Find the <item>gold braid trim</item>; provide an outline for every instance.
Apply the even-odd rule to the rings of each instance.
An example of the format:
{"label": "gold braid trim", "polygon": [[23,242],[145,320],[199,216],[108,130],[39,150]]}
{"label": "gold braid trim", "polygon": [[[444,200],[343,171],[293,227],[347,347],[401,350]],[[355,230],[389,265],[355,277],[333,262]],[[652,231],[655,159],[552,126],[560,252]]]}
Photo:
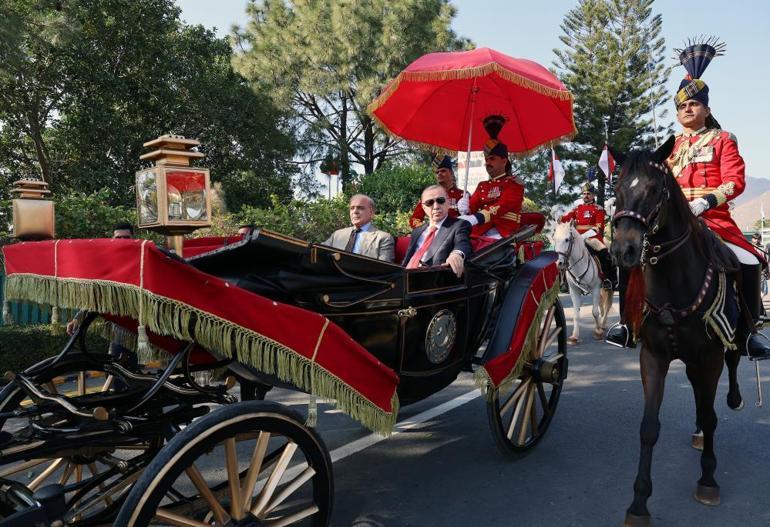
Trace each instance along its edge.
{"label": "gold braid trim", "polygon": [[717,198],[719,206],[727,202],[734,195],[735,191],[735,182],[729,182],[718,186],[713,192],[713,193]]}
{"label": "gold braid trim", "polygon": [[495,387],[492,380],[484,366],[480,367],[474,374],[474,383],[482,392],[489,401],[493,400],[499,389],[517,379],[521,374],[526,363],[531,362],[537,350],[537,338],[543,318],[548,309],[555,303],[558,298],[559,292],[559,280],[557,279],[548,291],[547,290],[541,298],[534,318],[529,327],[523,346],[522,351],[512,371]]}
{"label": "gold braid trim", "polygon": [[152,332],[190,342],[194,341],[217,356],[231,358],[267,374],[275,375],[280,379],[321,398],[336,400],[339,409],[371,430],[389,436],[396,421],[399,405],[397,394],[392,395],[392,412],[386,412],[369,401],[360,393],[331,372],[286,346],[261,334],[181,302],[157,295],[145,289],[119,282],[93,280],[57,279],[47,276],[19,273],[6,278],[8,298],[46,303],[54,302],[58,283],[59,302],[62,306],[134,318],[138,316],[140,300],[144,301],[143,309],[144,323]]}
{"label": "gold braid trim", "polygon": [[703,319],[719,338],[726,349],[733,350],[737,350],[737,345],[732,341],[728,339],[714,319],[713,314],[716,309],[718,304],[720,304],[720,299],[726,295],[726,277],[724,272],[719,272],[718,288],[717,293],[713,302],[704,315]]}
{"label": "gold braid trim", "polygon": [[678,149],[673,155],[669,163],[669,167],[676,179],[680,176],[685,167],[689,165],[695,153],[714,139],[723,131],[719,129],[710,129],[703,133],[695,143],[690,144],[689,139],[685,138],[680,144]]}

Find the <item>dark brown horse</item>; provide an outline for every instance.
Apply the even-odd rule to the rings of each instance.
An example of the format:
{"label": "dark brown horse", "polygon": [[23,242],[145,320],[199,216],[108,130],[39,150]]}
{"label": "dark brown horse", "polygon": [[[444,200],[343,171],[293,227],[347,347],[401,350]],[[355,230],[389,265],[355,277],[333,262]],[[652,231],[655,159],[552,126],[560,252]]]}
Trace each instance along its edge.
{"label": "dark brown horse", "polygon": [[687,376],[693,388],[696,406],[696,424],[703,431],[702,472],[694,495],[698,501],[710,505],[719,504],[719,488],[714,478],[717,463],[713,441],[717,418],[714,408],[715,394],[724,363],[728,365],[730,386],[727,399],[731,409],[743,406],[736,375],[739,356],[738,350],[729,350],[730,331],[719,332],[704,322],[704,315],[726,297],[731,298],[728,272],[737,271],[737,262],[720,248],[720,242],[691,212],[687,202],[677,183],[664,164],[674,145],[673,136],[655,152],[631,152],[628,156],[614,153],[622,168],[615,191],[618,211],[612,218],[616,229],[611,251],[617,263],[631,272],[624,308],[625,321],[631,324],[641,341],[640,366],[644,395],[644,412],[640,432],[641,450],[637,476],[634,485],[634,499],[627,511],[625,526],[650,525],[650,517],[646,503],[652,492],[651,469],[652,452],[659,435],[659,412],[670,362],[678,358],[685,364]]}

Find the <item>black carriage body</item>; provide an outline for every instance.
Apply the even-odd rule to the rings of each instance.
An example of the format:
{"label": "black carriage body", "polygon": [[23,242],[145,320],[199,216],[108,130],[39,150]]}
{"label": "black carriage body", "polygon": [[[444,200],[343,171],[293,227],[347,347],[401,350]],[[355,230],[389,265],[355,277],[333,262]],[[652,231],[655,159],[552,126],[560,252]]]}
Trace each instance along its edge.
{"label": "black carriage body", "polygon": [[[267,231],[257,231],[243,241],[188,259],[189,263],[202,271],[222,278],[237,286],[269,298],[320,313],[341,327],[355,340],[381,361],[396,372],[400,379],[398,394],[402,406],[422,399],[451,384],[463,368],[470,369],[472,359],[490,329],[494,326],[500,301],[508,285],[517,273],[515,243],[534,234],[535,227],[525,227],[515,236],[496,242],[468,258],[465,275],[458,279],[447,266],[406,270],[402,266],[283,236]],[[257,375],[269,384],[277,384],[275,379]],[[451,339],[441,332],[454,331]],[[449,341],[452,346],[441,346]]]}

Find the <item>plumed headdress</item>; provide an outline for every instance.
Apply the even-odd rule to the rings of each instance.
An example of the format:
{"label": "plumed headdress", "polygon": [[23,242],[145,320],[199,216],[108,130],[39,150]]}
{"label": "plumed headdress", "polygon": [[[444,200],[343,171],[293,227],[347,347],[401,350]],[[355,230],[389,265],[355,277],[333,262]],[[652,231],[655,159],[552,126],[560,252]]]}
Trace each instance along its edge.
{"label": "plumed headdress", "polygon": [[724,55],[726,47],[725,43],[719,42],[717,37],[700,37],[688,40],[687,45],[684,49],[675,49],[679,61],[687,71],[687,75],[681,82],[674,99],[676,106],[689,99],[695,99],[708,107],[708,99],[709,88],[701,77],[710,63],[715,57]]}
{"label": "plumed headdress", "polygon": [[498,140],[498,136],[506,121],[505,117],[498,115],[489,115],[483,119],[483,125],[489,137],[484,146],[484,153],[485,157],[492,155],[494,155],[507,158],[508,153],[506,145]]}

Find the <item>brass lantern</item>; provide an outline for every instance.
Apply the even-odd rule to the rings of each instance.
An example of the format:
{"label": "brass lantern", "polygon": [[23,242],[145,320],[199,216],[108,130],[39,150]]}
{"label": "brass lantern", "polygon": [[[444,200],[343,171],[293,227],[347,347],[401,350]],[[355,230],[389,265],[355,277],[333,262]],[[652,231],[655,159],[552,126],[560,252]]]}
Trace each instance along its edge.
{"label": "brass lantern", "polygon": [[141,156],[140,159],[153,161],[155,166],[136,172],[136,189],[138,224],[139,228],[146,228],[168,235],[170,247],[181,255],[182,235],[211,225],[210,178],[209,169],[190,167],[190,160],[203,158],[204,154],[190,149],[201,144],[199,141],[175,135],[164,135],[143,144],[154,150]]}
{"label": "brass lantern", "polygon": [[47,183],[41,180],[27,179],[22,179],[15,182],[11,191],[13,198],[12,202],[13,214],[13,236],[22,240],[41,240],[54,238],[55,232],[55,221],[54,202],[46,198],[51,194]]}

